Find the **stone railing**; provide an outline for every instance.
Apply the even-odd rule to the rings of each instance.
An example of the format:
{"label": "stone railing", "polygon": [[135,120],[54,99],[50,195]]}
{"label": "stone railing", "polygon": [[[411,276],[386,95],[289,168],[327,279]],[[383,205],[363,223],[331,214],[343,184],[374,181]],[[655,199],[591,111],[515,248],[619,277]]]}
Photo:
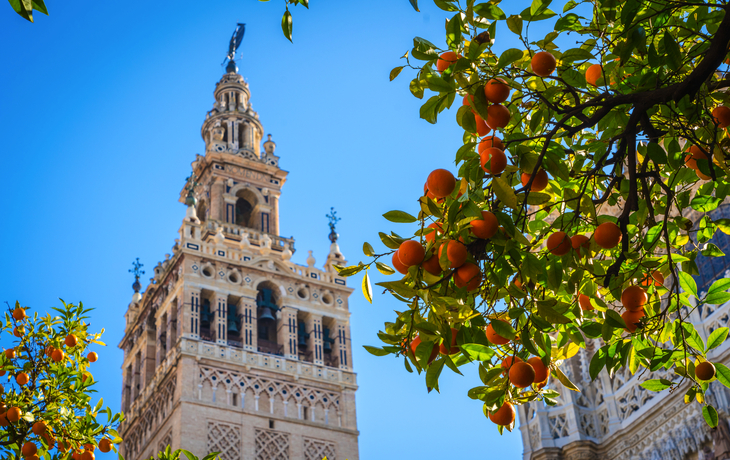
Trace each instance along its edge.
{"label": "stone railing", "polygon": [[202,236],[205,241],[206,235],[215,234],[220,226],[226,239],[232,239],[239,243],[244,233],[248,236],[249,243],[253,246],[261,247],[265,234],[271,239],[271,249],[275,251],[283,251],[287,243],[291,252],[295,252],[293,238],[286,238],[254,229],[212,219],[208,219],[203,225],[204,232]]}

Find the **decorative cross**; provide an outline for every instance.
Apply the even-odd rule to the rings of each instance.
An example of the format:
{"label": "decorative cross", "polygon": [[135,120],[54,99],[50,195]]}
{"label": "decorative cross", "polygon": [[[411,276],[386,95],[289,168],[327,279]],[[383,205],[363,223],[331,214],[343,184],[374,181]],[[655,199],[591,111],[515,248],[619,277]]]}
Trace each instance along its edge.
{"label": "decorative cross", "polygon": [[332,206],[331,208],[331,212],[325,216],[329,219],[329,223],[330,231],[329,238],[332,243],[335,243],[337,240],[339,235],[337,233],[335,229],[337,222],[342,219],[336,216],[336,212]]}
{"label": "decorative cross", "polygon": [[141,283],[140,285],[139,279],[141,275],[145,274],[145,271],[141,270],[141,268],[144,265],[139,261],[139,257],[135,259],[137,260],[133,262],[133,269],[130,269],[129,272],[134,274],[135,278],[135,281],[132,286],[135,292],[139,292],[141,288]]}

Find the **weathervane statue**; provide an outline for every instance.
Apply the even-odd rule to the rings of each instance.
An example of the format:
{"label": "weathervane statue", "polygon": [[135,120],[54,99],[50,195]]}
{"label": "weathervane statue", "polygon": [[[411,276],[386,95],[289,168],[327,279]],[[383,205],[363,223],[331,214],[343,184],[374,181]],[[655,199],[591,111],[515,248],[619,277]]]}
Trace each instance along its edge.
{"label": "weathervane statue", "polygon": [[225,70],[235,72],[236,70],[235,61],[234,63],[236,53],[241,44],[244,35],[245,29],[245,24],[238,23],[236,28],[233,33],[229,43],[229,48],[227,56],[228,64]]}
{"label": "weathervane statue", "polygon": [[330,213],[325,216],[329,219],[329,223],[330,231],[329,238],[332,243],[335,243],[337,240],[339,235],[337,233],[335,227],[337,223],[342,219],[336,216],[336,212],[332,206]]}

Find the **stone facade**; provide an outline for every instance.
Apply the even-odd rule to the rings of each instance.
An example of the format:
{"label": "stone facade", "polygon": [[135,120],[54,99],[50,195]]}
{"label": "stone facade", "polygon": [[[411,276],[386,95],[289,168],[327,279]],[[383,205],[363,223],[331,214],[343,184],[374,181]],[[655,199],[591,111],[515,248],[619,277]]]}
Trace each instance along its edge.
{"label": "stone facade", "polygon": [[142,295],[136,291],[125,315],[125,334],[119,346],[124,351],[122,407],[127,419],[120,428],[122,453],[127,460],[148,459],[167,445],[188,450],[201,457],[218,450],[222,460],[284,460],[359,459],[355,401],[356,376],[353,370],[350,338],[348,298],[352,291],[331,265],[346,263],[334,238],[323,270],[316,268],[311,252],[305,267],[290,262],[295,240],[279,236],[278,202],[288,173],[280,169],[271,135],[261,148],[263,127],[250,105],[250,88],[232,65],[216,87],[214,108],[208,114],[201,130],[207,151],[193,162],[193,176],[180,196],[189,207],[171,254],[154,268],[154,276]]}

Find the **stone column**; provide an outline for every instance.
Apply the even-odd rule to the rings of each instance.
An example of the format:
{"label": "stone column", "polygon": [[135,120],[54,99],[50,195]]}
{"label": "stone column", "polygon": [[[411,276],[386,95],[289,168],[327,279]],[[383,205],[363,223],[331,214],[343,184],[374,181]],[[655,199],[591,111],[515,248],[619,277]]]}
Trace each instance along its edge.
{"label": "stone column", "polygon": [[257,351],[257,310],[255,300],[254,298],[246,297],[241,297],[238,306],[238,312],[243,315],[241,323],[241,333],[243,346],[244,350],[251,351]]}
{"label": "stone column", "polygon": [[226,195],[223,200],[224,202],[224,221],[228,223],[235,224],[235,206],[237,199],[235,196],[230,196]]}
{"label": "stone column", "polygon": [[227,296],[224,294],[216,293],[215,300],[215,331],[216,343],[222,345],[227,345]]}
{"label": "stone column", "polygon": [[164,360],[166,356],[168,348],[169,325],[168,316],[170,315],[166,312],[157,319],[156,334],[156,338],[155,368],[159,367]]}
{"label": "stone column", "polygon": [[183,321],[181,330],[183,331],[184,336],[195,339],[200,339],[199,331],[200,305],[200,291],[196,289],[187,288],[184,290],[183,313],[182,317]]}
{"label": "stone column", "polygon": [[155,330],[148,326],[148,328],[145,333],[145,342],[143,345],[142,352],[141,387],[144,388],[149,384],[155,374],[156,368],[157,336]]}
{"label": "stone column", "polygon": [[322,348],[323,344],[322,320],[322,316],[312,313],[306,320],[306,328],[310,333],[309,344],[313,352],[313,364],[323,365],[323,352]]}
{"label": "stone column", "polygon": [[270,218],[270,233],[280,237],[279,220],[279,199],[280,195],[278,192],[270,191],[270,202],[272,210]]}
{"label": "stone column", "polygon": [[352,369],[349,333],[349,328],[346,322],[340,320],[336,320],[335,327],[333,331],[335,342],[333,349],[334,352],[338,358],[340,369]]}
{"label": "stone column", "polygon": [[298,355],[297,352],[297,311],[295,308],[286,306],[281,308],[280,313],[277,323],[277,342],[281,345],[283,345],[283,352],[285,357],[289,359],[296,359]]}
{"label": "stone column", "polygon": [[174,301],[170,303],[169,310],[167,318],[167,327],[166,348],[168,354],[175,345],[177,340],[178,333],[177,329],[178,321],[178,305],[179,299],[175,299]]}
{"label": "stone column", "polygon": [[225,222],[225,210],[223,198],[225,191],[225,178],[221,177],[216,177],[210,187],[210,201],[209,206],[210,218]]}

